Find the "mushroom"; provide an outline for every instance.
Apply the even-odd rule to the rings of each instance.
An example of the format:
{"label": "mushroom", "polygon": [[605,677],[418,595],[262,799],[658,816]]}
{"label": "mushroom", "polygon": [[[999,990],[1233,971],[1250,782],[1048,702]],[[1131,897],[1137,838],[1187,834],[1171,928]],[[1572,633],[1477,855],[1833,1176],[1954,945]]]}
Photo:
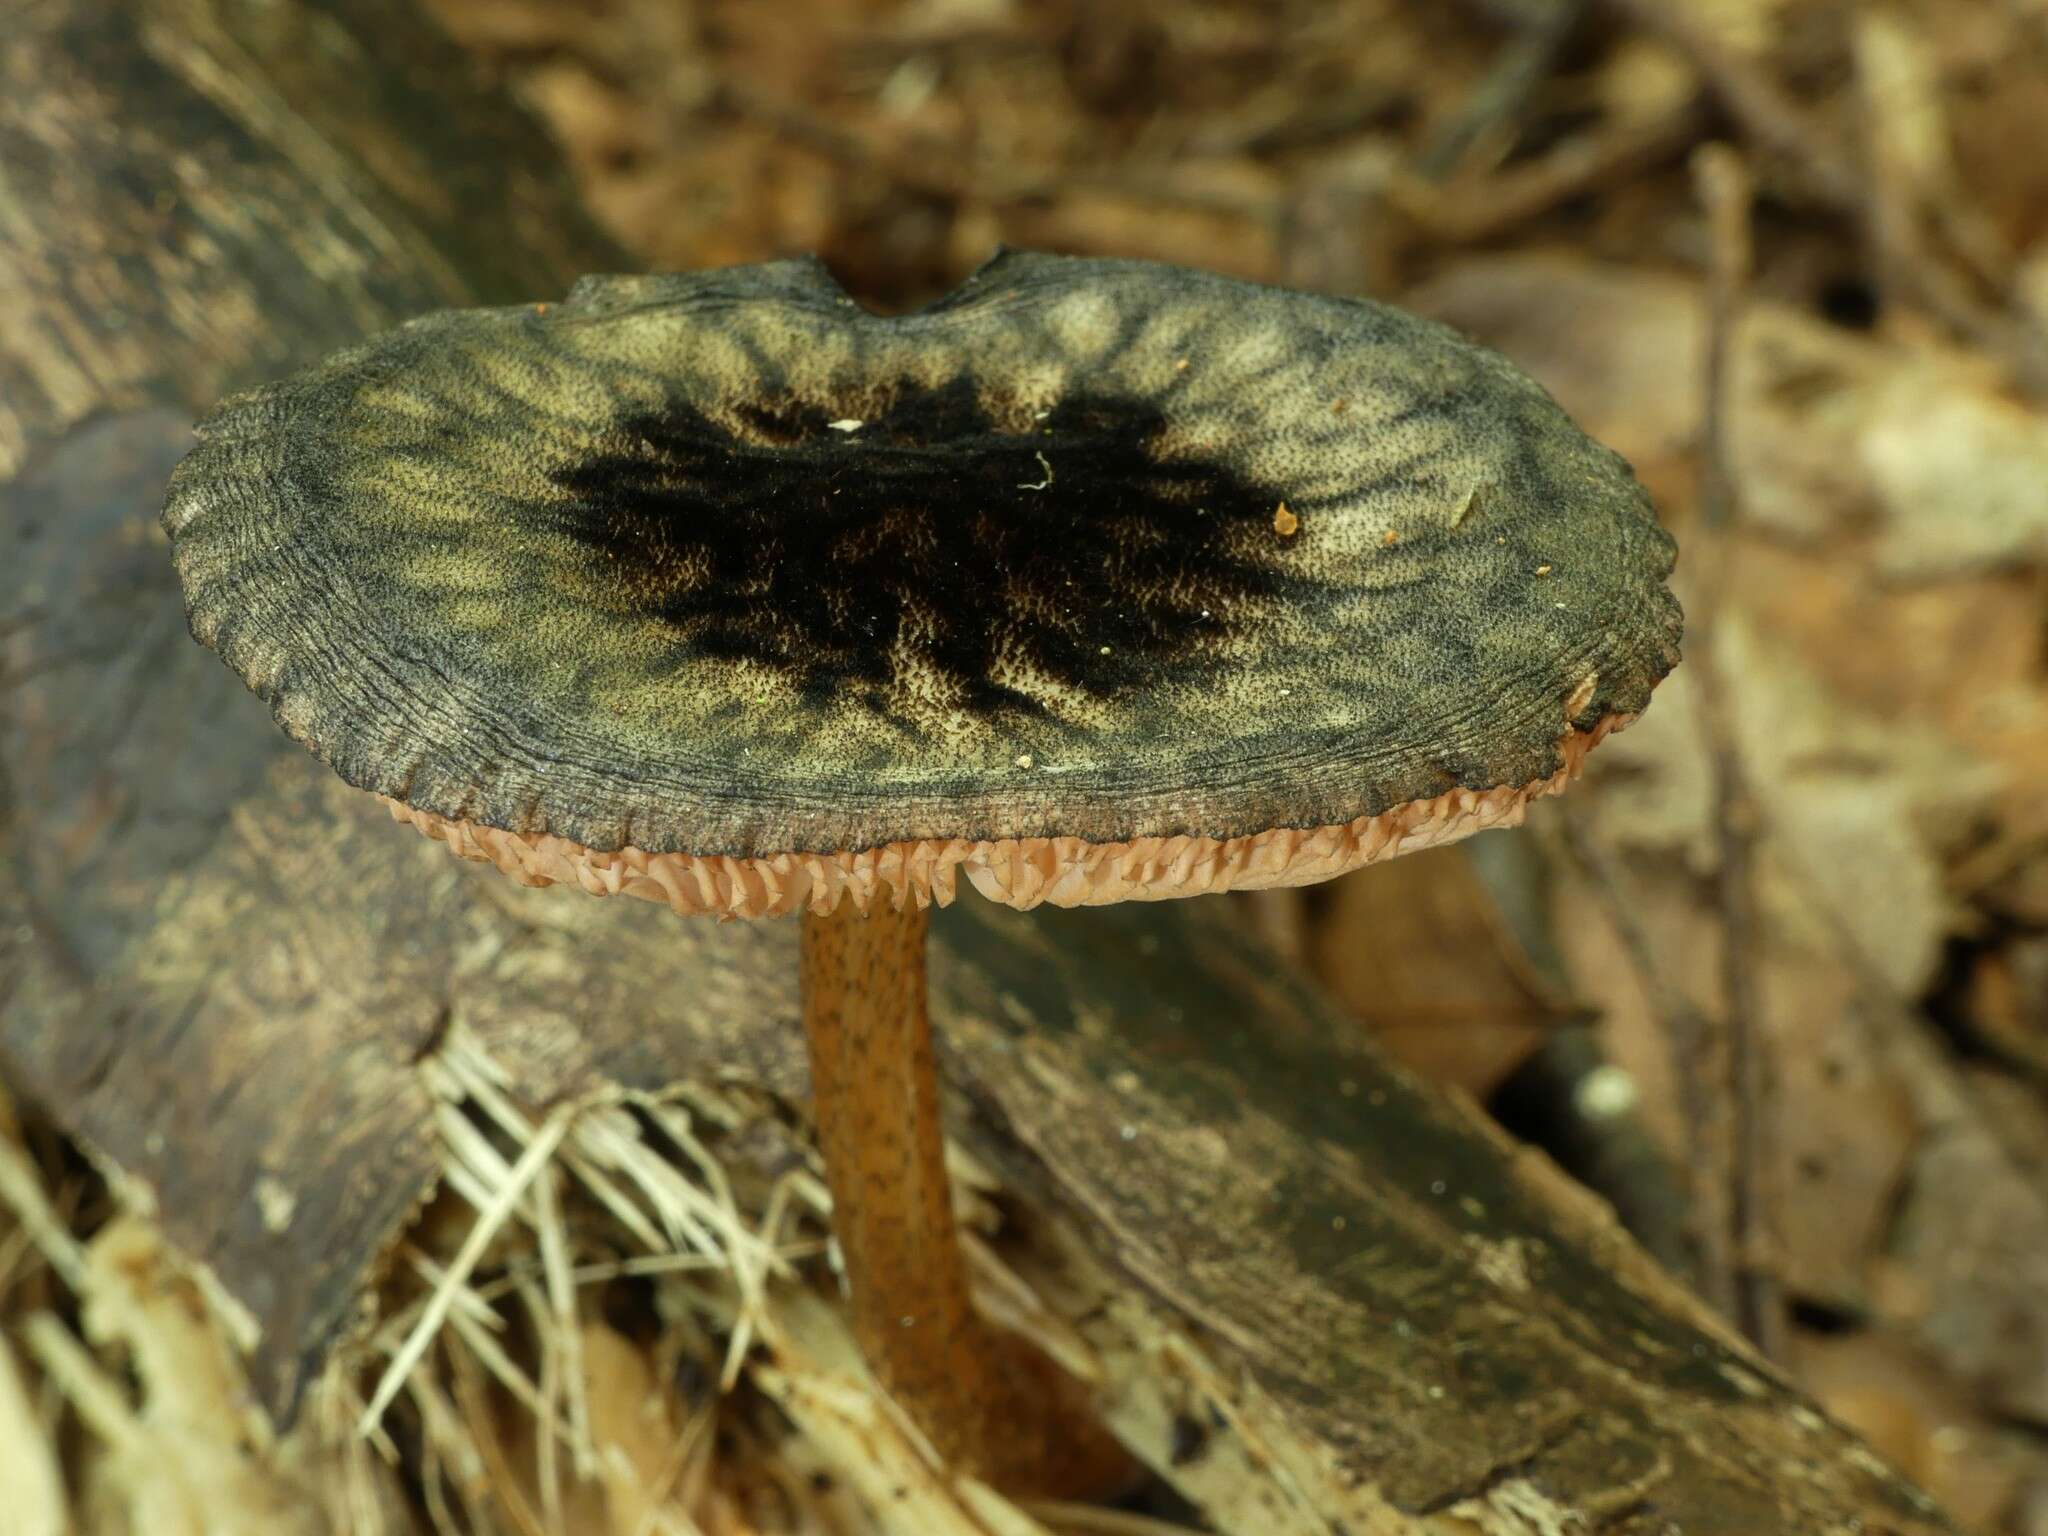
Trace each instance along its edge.
{"label": "mushroom", "polygon": [[947,1454],[1013,1485],[1061,1482],[1060,1384],[977,1320],[952,1219],[923,977],[928,907],[952,902],[962,877],[987,899],[1027,909],[1302,884],[1520,819],[1529,800],[1562,789],[1600,738],[1634,718],[1677,657],[1680,615],[1664,583],[1674,551],[1633,475],[1509,363],[1438,326],[1373,303],[1299,294],[1156,264],[1003,253],[930,309],[886,319],[857,308],[816,261],[579,283],[565,303],[434,314],[219,407],[173,480],[165,514],[194,632],[269,702],[281,727],[419,831],[528,885],[563,883],[731,919],[802,913],[802,988],[817,1120],[859,1340],[875,1373]]}

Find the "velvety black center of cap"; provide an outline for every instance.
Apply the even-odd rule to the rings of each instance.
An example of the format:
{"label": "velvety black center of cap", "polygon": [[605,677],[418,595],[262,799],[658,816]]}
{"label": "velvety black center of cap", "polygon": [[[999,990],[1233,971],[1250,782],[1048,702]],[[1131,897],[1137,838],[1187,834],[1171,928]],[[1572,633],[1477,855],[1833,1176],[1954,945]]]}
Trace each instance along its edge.
{"label": "velvety black center of cap", "polygon": [[682,656],[748,663],[782,673],[806,698],[865,697],[878,712],[902,713],[884,691],[913,680],[976,712],[1044,714],[1044,705],[1008,680],[1028,676],[1061,692],[1103,696],[1160,679],[1225,639],[1248,600],[1308,590],[1273,523],[1279,497],[1209,460],[1174,455],[1157,405],[1112,397],[1072,395],[1021,430],[1001,430],[966,378],[935,390],[906,383],[870,399],[867,417],[783,398],[745,405],[734,429],[685,404],[626,418],[595,453],[556,473],[559,529],[588,551],[595,599],[670,628]]}

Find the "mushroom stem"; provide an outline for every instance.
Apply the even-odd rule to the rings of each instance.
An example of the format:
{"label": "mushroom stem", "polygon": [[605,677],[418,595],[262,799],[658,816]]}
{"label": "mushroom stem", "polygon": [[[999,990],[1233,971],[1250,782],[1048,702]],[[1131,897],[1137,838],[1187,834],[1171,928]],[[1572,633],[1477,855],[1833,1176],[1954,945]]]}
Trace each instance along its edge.
{"label": "mushroom stem", "polygon": [[929,913],[907,902],[900,912],[880,903],[864,914],[845,901],[829,917],[806,913],[802,928],[802,993],[818,1133],[834,1204],[834,1225],[850,1285],[856,1334],[868,1362],[888,1391],[915,1416],[945,1455],[975,1458],[978,1427],[987,1421],[993,1401],[992,1361],[971,1306],[964,1256],[956,1232],[945,1165],[937,1079],[928,1017],[925,959]]}
{"label": "mushroom stem", "polygon": [[1051,1496],[1094,1494],[1128,1484],[1135,1468],[1089,1414],[1084,1390],[1027,1341],[987,1326],[973,1310],[965,1260],[952,1213],[926,989],[927,911],[907,902],[900,911],[879,903],[863,914],[844,901],[831,915],[802,918],[801,983],[817,1125],[851,1297],[855,1334],[871,1370],[950,1463],[961,1464],[1009,1491]]}

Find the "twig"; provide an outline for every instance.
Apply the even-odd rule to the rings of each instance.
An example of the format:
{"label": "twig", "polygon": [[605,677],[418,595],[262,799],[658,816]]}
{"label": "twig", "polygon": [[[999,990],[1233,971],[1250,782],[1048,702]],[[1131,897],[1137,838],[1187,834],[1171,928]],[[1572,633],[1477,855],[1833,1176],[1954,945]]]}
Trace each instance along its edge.
{"label": "twig", "polygon": [[1544,80],[1550,75],[1565,44],[1583,16],[1589,0],[1549,0],[1536,14],[1526,17],[1461,108],[1432,134],[1416,159],[1415,170],[1428,181],[1442,181],[1466,159],[1476,145],[1521,117]]}
{"label": "twig", "polygon": [[1728,434],[1731,377],[1737,327],[1753,260],[1751,225],[1752,186],[1747,166],[1738,153],[1726,145],[1712,142],[1695,153],[1692,164],[1696,190],[1709,218],[1708,332],[1705,362],[1701,480],[1702,513],[1713,539],[1715,559],[1708,573],[1713,579],[1705,596],[1711,607],[1696,627],[1704,628],[1717,613],[1724,593],[1727,552],[1738,505]]}
{"label": "twig", "polygon": [[1690,61],[1708,90],[1751,138],[1792,162],[1813,193],[1838,211],[1853,212],[1862,204],[1864,189],[1856,167],[1816,130],[1802,107],[1750,61],[1699,23],[1687,7],[1668,0],[1609,0],[1626,18],[1661,38]]}
{"label": "twig", "polygon": [[1886,120],[1893,113],[1921,102],[1903,103],[1892,99],[1909,86],[1921,84],[1902,56],[1911,46],[1900,34],[1900,24],[1885,12],[1873,10],[1857,18],[1854,33],[1856,95],[1865,162],[1869,168],[1869,191],[1860,210],[1861,231],[1880,292],[1895,293],[1910,288],[1909,272],[1925,255],[1916,213],[1917,194],[1911,156],[1905,152],[1896,126]]}
{"label": "twig", "polygon": [[[1686,56],[1708,90],[1749,138],[1786,160],[1808,192],[1833,211],[1861,223],[1881,198],[1870,183],[1882,168],[1863,169],[1814,125],[1804,108],[1741,53],[1729,47],[1673,0],[1608,0],[1615,9]],[[1915,241],[1912,249],[1888,252],[1897,262],[1889,276],[1954,333],[2002,359],[2022,384],[2036,393],[2048,393],[2048,339],[2008,298],[2003,307],[1982,303],[1964,280],[1923,242]]]}
{"label": "twig", "polygon": [[[2048,389],[2048,340],[2008,301],[2006,311],[1980,301],[1972,280],[1993,292],[2008,282],[1985,241],[1953,197],[1936,195],[1956,179],[1943,168],[1920,175],[1901,143],[1900,119],[1923,101],[1934,111],[1933,86],[1915,76],[1919,40],[1886,11],[1872,10],[1859,17],[1855,33],[1856,98],[1868,189],[1858,212],[1881,290],[1910,294],[1961,337],[2007,362],[2030,389]],[[1938,258],[1929,227],[1961,261],[1963,271]]]}
{"label": "twig", "polygon": [[1721,915],[1726,1084],[1734,1110],[1729,1164],[1737,1324],[1768,1359],[1782,1356],[1784,1317],[1772,1207],[1776,1104],[1758,1035],[1760,1004],[1756,984],[1757,929],[1753,871],[1758,809],[1733,738],[1730,703],[1714,650],[1733,554],[1733,525],[1738,496],[1728,438],[1730,377],[1736,330],[1751,262],[1751,182],[1740,155],[1726,145],[1709,144],[1694,155],[1695,186],[1708,214],[1711,255],[1701,480],[1706,562],[1694,619],[1693,664],[1714,789],[1714,830],[1717,848],[1716,896]]}
{"label": "twig", "polygon": [[1685,1136],[1683,1155],[1687,1210],[1685,1223],[1694,1289],[1725,1316],[1734,1316],[1737,1303],[1728,1182],[1718,1174],[1724,1163],[1712,1085],[1717,1079],[1714,1058],[1717,1043],[1710,1021],[1671,981],[1638,914],[1639,908],[1611,851],[1594,836],[1581,805],[1567,796],[1561,818],[1565,848],[1589,882],[1629,957],[1653,1018],[1668,1043],[1674,1063],[1677,1095]]}
{"label": "twig", "polygon": [[1509,168],[1475,183],[1451,183],[1440,189],[1417,181],[1395,182],[1393,190],[1403,210],[1435,241],[1452,244],[1474,244],[1496,239],[1572,200],[1656,168],[1696,142],[1705,130],[1708,113],[1696,98],[1659,112],[1614,122],[1570,140],[1537,159]]}

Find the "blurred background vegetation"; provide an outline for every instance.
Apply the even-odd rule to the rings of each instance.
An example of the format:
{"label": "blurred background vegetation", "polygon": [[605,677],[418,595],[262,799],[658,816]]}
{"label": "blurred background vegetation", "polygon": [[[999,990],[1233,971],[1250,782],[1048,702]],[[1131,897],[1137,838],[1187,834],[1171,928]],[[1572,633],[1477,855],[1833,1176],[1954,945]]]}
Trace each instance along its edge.
{"label": "blurred background vegetation", "polygon": [[[1312,891],[1232,899],[1408,1066],[1482,1103],[1613,1201],[1644,1243],[1720,1304],[1810,1392],[1981,1533],[2048,1536],[2048,4],[2034,0],[954,0],[423,0],[485,78],[504,84],[548,125],[593,214],[645,269],[693,268],[816,250],[864,303],[895,311],[937,298],[999,245],[1153,258],[1416,307],[1507,351],[1638,469],[1681,545],[1689,659],[1642,722],[1593,758],[1585,784],[1516,833],[1401,860]],[[0,1312],[37,1246],[0,1222]],[[599,1362],[637,1383],[645,1362]]]}

